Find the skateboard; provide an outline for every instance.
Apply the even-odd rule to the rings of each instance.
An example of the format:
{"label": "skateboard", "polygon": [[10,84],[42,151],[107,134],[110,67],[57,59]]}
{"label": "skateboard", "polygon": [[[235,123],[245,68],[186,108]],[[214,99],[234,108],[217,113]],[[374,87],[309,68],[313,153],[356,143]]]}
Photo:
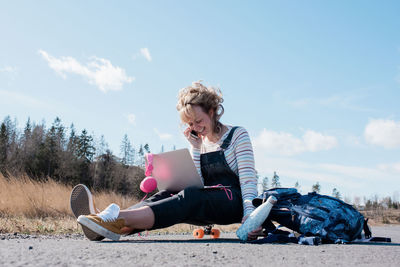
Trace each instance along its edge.
{"label": "skateboard", "polygon": [[212,239],[213,238],[215,239],[219,238],[220,234],[220,230],[212,228],[212,225],[207,225],[209,226],[205,226],[204,229],[195,229],[193,232],[193,236],[196,238],[200,239],[204,237],[204,235],[210,235]]}

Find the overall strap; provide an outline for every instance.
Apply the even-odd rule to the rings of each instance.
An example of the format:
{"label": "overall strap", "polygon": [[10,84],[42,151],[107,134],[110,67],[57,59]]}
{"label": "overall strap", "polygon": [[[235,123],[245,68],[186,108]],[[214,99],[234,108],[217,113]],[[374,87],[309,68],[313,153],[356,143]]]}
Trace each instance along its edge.
{"label": "overall strap", "polygon": [[231,140],[235,131],[238,127],[239,126],[233,126],[228,135],[220,147],[222,148],[220,149],[224,149],[228,148],[231,142]]}

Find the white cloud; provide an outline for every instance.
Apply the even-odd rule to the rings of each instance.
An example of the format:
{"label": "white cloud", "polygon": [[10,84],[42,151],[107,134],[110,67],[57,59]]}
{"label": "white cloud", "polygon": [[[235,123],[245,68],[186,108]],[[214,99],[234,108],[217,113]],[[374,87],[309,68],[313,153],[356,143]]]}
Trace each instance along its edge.
{"label": "white cloud", "polygon": [[271,131],[264,129],[259,136],[255,137],[253,142],[254,146],[265,151],[266,153],[271,154],[287,155],[288,156],[299,154],[305,152],[315,152],[323,150],[329,150],[337,146],[337,139],[333,136],[324,135],[324,134],[309,130],[305,132],[302,138],[298,138],[289,133]]}
{"label": "white cloud", "polygon": [[[311,185],[318,181],[321,185],[323,194],[330,194],[332,189],[335,187],[342,193],[349,195],[355,194],[367,196],[377,193],[382,196],[386,196],[396,190],[400,189],[398,181],[399,172],[396,173],[393,169],[388,169],[389,165],[372,166],[368,167],[337,164],[308,162],[291,158],[267,155],[262,151],[255,149],[256,168],[260,175],[271,177],[276,170],[281,179],[282,187],[294,186],[295,181],[299,182],[304,193],[311,190]],[[393,164],[389,168],[400,167],[399,165]]]}
{"label": "white cloud", "polygon": [[141,48],[140,51],[141,55],[145,57],[147,61],[151,62],[152,60],[152,58],[150,52],[148,48]]}
{"label": "white cloud", "polygon": [[306,151],[317,152],[315,151],[325,150],[329,150],[337,146],[337,139],[333,136],[324,135],[321,133],[309,130],[303,135],[304,144],[305,144]]}
{"label": "white cloud", "polygon": [[338,145],[336,137],[327,135],[313,131],[307,131],[300,137],[296,137],[289,133],[281,132],[267,131],[265,128],[257,137],[253,139],[256,168],[261,177],[267,176],[271,178],[275,170],[281,178],[282,187],[294,186],[295,182],[299,181],[303,193],[311,190],[311,186],[318,181],[321,185],[323,194],[331,194],[333,188],[337,188],[344,196],[361,195],[367,196],[377,194],[384,196],[400,190],[398,181],[400,172],[400,162],[371,165],[353,165],[340,162],[340,154],[334,159],[339,162],[327,162],[320,158],[311,157],[312,161],[306,159],[310,157],[291,157],[294,155],[309,151],[329,150]]}
{"label": "white cloud", "polygon": [[368,144],[378,145],[388,149],[399,148],[400,146],[400,123],[393,120],[377,119],[371,119],[367,125],[364,132],[364,136]]}
{"label": "white cloud", "polygon": [[136,116],[133,114],[129,114],[125,117],[127,117],[129,123],[133,125],[136,125]]}
{"label": "white cloud", "polygon": [[101,58],[93,57],[85,66],[72,57],[63,57],[57,58],[50,55],[45,51],[39,49],[39,53],[48,63],[50,68],[51,68],[65,79],[67,77],[66,73],[73,73],[85,77],[90,84],[95,84],[102,92],[113,91],[117,91],[122,89],[124,83],[131,83],[135,78],[127,76],[125,70],[117,66],[113,66],[109,60]]}
{"label": "white cloud", "polygon": [[172,135],[167,133],[162,133],[156,128],[154,128],[154,132],[158,135],[161,140],[168,140],[172,138]]}

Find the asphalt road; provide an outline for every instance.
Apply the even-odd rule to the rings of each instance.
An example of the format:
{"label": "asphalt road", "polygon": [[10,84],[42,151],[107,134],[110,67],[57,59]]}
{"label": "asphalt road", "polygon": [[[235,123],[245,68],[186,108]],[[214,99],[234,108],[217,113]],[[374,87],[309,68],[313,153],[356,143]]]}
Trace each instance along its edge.
{"label": "asphalt road", "polygon": [[310,246],[294,244],[260,244],[262,245],[240,243],[233,233],[222,233],[220,240],[214,240],[207,237],[199,240],[192,238],[190,234],[168,235],[149,235],[145,237],[134,236],[124,237],[118,242],[105,241],[99,242],[90,242],[80,235],[50,236],[34,236],[7,234],[0,234],[0,266],[116,266],[219,266],[223,265],[232,266],[322,266],[400,266],[400,226],[386,226],[382,227],[373,227],[373,236],[392,237],[392,243]]}

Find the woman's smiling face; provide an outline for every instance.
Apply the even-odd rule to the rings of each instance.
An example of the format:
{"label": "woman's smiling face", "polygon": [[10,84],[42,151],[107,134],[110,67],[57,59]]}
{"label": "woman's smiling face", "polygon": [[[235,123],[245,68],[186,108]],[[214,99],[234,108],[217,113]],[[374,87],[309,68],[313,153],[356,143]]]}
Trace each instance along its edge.
{"label": "woman's smiling face", "polygon": [[213,133],[212,128],[213,130],[212,120],[211,118],[213,114],[212,110],[208,113],[204,112],[202,108],[201,107],[197,105],[193,105],[192,110],[193,117],[191,118],[186,122],[192,130],[196,131],[199,135],[203,136],[212,136]]}

